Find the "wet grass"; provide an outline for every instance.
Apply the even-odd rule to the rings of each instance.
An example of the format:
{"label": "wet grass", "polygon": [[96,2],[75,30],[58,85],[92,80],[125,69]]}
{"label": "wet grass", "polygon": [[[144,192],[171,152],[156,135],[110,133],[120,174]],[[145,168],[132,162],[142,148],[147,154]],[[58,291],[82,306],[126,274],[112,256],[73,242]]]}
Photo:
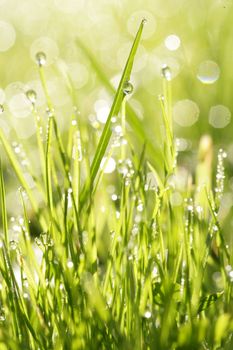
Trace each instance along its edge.
{"label": "wet grass", "polygon": [[[140,123],[130,105],[130,75],[144,24],[142,20],[124,70],[106,123],[95,147],[90,147],[90,140],[94,139],[93,131],[86,125],[81,124],[75,108],[67,139],[60,134],[53,105],[47,90],[43,55],[38,58],[39,74],[47,101],[47,120],[46,135],[43,134],[43,122],[37,111],[33,92],[27,93],[37,128],[36,136],[42,173],[41,177],[35,178],[36,189],[41,195],[42,201],[38,202],[34,192],[25,180],[20,164],[4,134],[0,131],[1,142],[21,186],[19,193],[22,205],[22,215],[15,224],[19,239],[12,239],[5,197],[4,168],[1,164],[0,181],[2,220],[2,230],[0,252],[0,271],[1,275],[0,294],[0,349],[205,349],[233,349],[232,293],[233,270],[232,265],[232,247],[228,245],[223,235],[218,215],[224,187],[224,161],[226,154],[222,149],[216,156],[217,160],[216,179],[212,175],[213,146],[208,135],[201,139],[199,150],[199,160],[193,182],[193,174],[186,172],[185,177],[177,160],[171,109],[172,103],[172,89],[168,67],[163,67],[162,75],[163,89],[160,99],[164,137],[159,153],[153,151],[153,143],[145,138]],[[80,44],[93,64],[104,85],[113,92],[111,85],[86,48]],[[127,132],[129,126],[135,133],[142,152],[135,151]],[[116,160],[116,170],[110,174],[106,174],[109,159]],[[67,88],[74,97],[70,79],[66,75]],[[161,165],[160,170],[155,169],[158,161]]]}

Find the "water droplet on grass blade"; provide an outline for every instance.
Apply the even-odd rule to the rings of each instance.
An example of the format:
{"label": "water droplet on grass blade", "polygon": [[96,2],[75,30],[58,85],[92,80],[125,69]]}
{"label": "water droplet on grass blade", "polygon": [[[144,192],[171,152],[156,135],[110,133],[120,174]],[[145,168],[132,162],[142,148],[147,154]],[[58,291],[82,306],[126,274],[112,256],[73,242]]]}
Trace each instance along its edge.
{"label": "water droplet on grass blade", "polygon": [[151,318],[152,315],[150,311],[148,310],[144,313],[144,317],[147,319]]}
{"label": "water droplet on grass blade", "polygon": [[73,268],[74,265],[72,261],[70,259],[67,263],[67,267],[70,269]]}
{"label": "water droplet on grass blade", "polygon": [[159,94],[158,96],[158,100],[162,102],[164,102],[164,95],[163,94]]}
{"label": "water droplet on grass blade", "polygon": [[36,92],[33,90],[31,89],[27,91],[26,94],[27,97],[29,101],[33,104],[35,104],[37,96]]}
{"label": "water droplet on grass blade", "polygon": [[0,113],[1,115],[4,111],[4,106],[0,104]]}
{"label": "water droplet on grass blade", "polygon": [[144,206],[142,202],[139,202],[137,206],[137,211],[142,212],[144,208]]}
{"label": "water droplet on grass blade", "polygon": [[132,94],[134,88],[133,87],[132,83],[128,81],[127,81],[124,83],[123,90],[124,95],[128,95]]}
{"label": "water droplet on grass blade", "polygon": [[10,247],[12,250],[16,250],[16,249],[18,245],[18,244],[15,240],[11,240],[10,243]]}
{"label": "water droplet on grass blade", "polygon": [[165,63],[162,67],[161,71],[162,77],[166,79],[167,81],[171,81],[172,77],[171,75],[171,71],[170,67],[166,64]]}
{"label": "water droplet on grass blade", "polygon": [[44,52],[41,51],[37,53],[36,56],[36,61],[38,65],[39,67],[40,65],[40,67],[45,65],[46,63],[46,56]]}

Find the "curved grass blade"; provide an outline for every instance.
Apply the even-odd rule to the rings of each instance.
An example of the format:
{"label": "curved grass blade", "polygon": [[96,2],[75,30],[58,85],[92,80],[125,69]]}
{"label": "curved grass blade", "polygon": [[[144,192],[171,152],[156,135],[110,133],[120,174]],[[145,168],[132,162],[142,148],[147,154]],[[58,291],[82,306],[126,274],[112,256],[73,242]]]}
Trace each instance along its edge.
{"label": "curved grass blade", "polygon": [[85,199],[86,194],[93,183],[95,179],[100,166],[101,161],[104,155],[108,145],[112,133],[111,128],[111,118],[119,112],[124,95],[123,92],[123,87],[126,81],[130,79],[132,69],[134,60],[140,40],[143,29],[146,20],[142,20],[137,33],[134,41],[129,55],[120,81],[118,88],[116,92],[114,100],[109,114],[96,151],[93,161],[91,165],[90,174],[90,178],[84,187],[84,189],[80,197],[80,208],[83,204]]}
{"label": "curved grass blade", "polygon": [[[106,88],[111,94],[117,92],[105,74],[104,70],[94,56],[82,41],[78,37],[76,40],[77,44],[87,58],[90,62],[95,73],[102,82]],[[144,143],[148,136],[145,131],[142,127],[142,124],[136,113],[132,107],[127,103],[126,109],[127,119],[135,134],[141,143]],[[161,164],[163,158],[161,153],[154,145],[151,140],[147,140],[147,154],[150,155],[151,160],[156,159],[156,164]]]}

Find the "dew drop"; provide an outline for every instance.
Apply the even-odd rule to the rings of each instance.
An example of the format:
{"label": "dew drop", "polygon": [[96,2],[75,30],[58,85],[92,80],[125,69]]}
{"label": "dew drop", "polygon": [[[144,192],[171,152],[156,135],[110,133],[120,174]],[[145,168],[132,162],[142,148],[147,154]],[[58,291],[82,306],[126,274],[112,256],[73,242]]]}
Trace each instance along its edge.
{"label": "dew drop", "polygon": [[18,244],[17,243],[15,240],[11,240],[10,243],[10,247],[12,250],[16,250]]}
{"label": "dew drop", "polygon": [[129,81],[127,81],[124,83],[123,90],[124,95],[128,95],[132,94],[134,88],[133,87],[132,83]]}
{"label": "dew drop", "polygon": [[72,261],[70,259],[67,263],[67,267],[70,269],[73,268],[74,265]]}
{"label": "dew drop", "polygon": [[162,102],[164,102],[164,95],[163,94],[159,94],[158,96],[158,100]]}
{"label": "dew drop", "polygon": [[142,34],[142,38],[144,39],[148,39],[153,36],[156,30],[157,23],[153,13],[149,11],[142,10],[138,10],[138,11],[133,12],[127,22],[127,28],[129,33],[133,36],[134,36],[140,22],[141,22],[144,27],[143,33]]}
{"label": "dew drop", "polygon": [[116,123],[117,119],[117,117],[115,116],[111,118],[111,121],[114,125]]}
{"label": "dew drop", "polygon": [[116,201],[118,198],[119,197],[115,194],[112,194],[111,199],[112,197],[112,201]]}
{"label": "dew drop", "polygon": [[199,205],[197,206],[196,207],[196,211],[198,214],[202,214],[203,212],[203,207]]}
{"label": "dew drop", "polygon": [[44,52],[41,51],[37,53],[35,57],[36,57],[36,61],[37,63],[40,67],[45,65],[46,63],[46,56]]}
{"label": "dew drop", "polygon": [[52,118],[54,115],[54,109],[47,108],[46,111],[47,114],[49,118]]}
{"label": "dew drop", "polygon": [[167,81],[171,81],[172,78],[171,73],[170,67],[166,64],[165,63],[162,67],[161,71],[162,77],[166,79]]}
{"label": "dew drop", "polygon": [[3,308],[0,310],[0,321],[3,322],[6,320],[5,312]]}
{"label": "dew drop", "polygon": [[23,282],[23,286],[26,288],[30,287],[29,286],[29,284],[27,278],[24,278]]}
{"label": "dew drop", "polygon": [[138,212],[142,212],[144,208],[144,207],[142,202],[139,202],[138,206],[137,204],[137,210]]}
{"label": "dew drop", "polygon": [[26,94],[27,97],[29,101],[33,104],[35,104],[37,96],[36,92],[33,90],[31,89],[27,91]]}
{"label": "dew drop", "polygon": [[148,310],[144,313],[144,317],[147,319],[151,318],[152,315],[150,311]]}
{"label": "dew drop", "polygon": [[4,111],[4,107],[1,103],[0,105],[0,113],[1,115]]}
{"label": "dew drop", "polygon": [[122,133],[122,129],[121,125],[116,125],[114,129],[115,133],[119,135],[123,134]]}

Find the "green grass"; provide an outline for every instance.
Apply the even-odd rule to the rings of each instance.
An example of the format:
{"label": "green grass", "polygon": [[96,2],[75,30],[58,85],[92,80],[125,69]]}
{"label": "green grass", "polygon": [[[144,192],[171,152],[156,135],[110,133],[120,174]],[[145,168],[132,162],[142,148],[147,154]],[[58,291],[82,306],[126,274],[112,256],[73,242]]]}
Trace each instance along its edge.
{"label": "green grass", "polygon": [[[212,161],[213,145],[207,136],[201,140],[199,148],[199,160],[195,174],[189,173],[180,187],[181,169],[177,156],[172,118],[172,85],[166,73],[161,78],[163,89],[160,99],[161,115],[164,131],[164,140],[159,152],[154,150],[152,142],[147,140],[139,121],[130,104],[130,94],[125,95],[144,24],[142,20],[129,55],[116,93],[98,63],[83,44],[77,43],[91,62],[102,82],[114,95],[113,102],[108,118],[95,147],[88,143],[96,137],[87,124],[82,124],[74,108],[68,135],[61,135],[57,123],[56,112],[48,92],[46,80],[46,67],[40,63],[38,69],[47,104],[46,135],[40,133],[46,127],[32,99],[32,112],[37,128],[36,139],[42,175],[34,180],[43,200],[40,204],[25,178],[20,164],[4,134],[0,131],[1,143],[21,186],[19,193],[22,205],[22,214],[14,229],[9,221],[4,182],[5,167],[1,164],[0,183],[2,218],[2,230],[0,250],[0,349],[162,349],[212,349],[233,349],[232,290],[233,271],[232,248],[224,237],[218,215],[224,188],[224,151],[218,150],[216,178],[212,176]],[[109,160],[112,156],[117,162],[117,170],[107,176],[102,162],[104,157]],[[75,105],[75,98],[71,77],[64,75],[68,90]],[[135,151],[128,131],[130,125],[142,152]],[[113,116],[122,128],[122,134],[115,134]],[[15,229],[18,233],[17,240],[12,238]]]}

